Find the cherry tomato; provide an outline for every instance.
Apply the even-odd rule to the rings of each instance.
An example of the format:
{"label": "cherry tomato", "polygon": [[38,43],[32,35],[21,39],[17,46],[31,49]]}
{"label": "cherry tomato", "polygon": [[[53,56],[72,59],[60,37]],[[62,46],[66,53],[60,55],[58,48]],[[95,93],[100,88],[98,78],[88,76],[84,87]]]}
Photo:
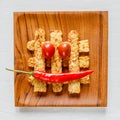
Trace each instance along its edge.
{"label": "cherry tomato", "polygon": [[58,50],[58,51],[60,55],[62,58],[66,58],[70,55],[71,49],[71,48],[70,44],[66,42],[63,42],[59,45]]}
{"label": "cherry tomato", "polygon": [[42,47],[42,52],[43,56],[47,59],[49,59],[54,55],[55,49],[54,45],[48,42],[47,42],[43,44]]}

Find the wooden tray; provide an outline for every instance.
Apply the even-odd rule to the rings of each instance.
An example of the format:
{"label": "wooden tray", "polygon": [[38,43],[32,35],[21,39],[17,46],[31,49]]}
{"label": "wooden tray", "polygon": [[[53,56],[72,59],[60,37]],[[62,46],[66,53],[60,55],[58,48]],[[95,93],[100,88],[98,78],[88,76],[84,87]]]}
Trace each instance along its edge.
{"label": "wooden tray", "polygon": [[30,56],[31,58],[31,53],[27,50],[26,45],[28,41],[33,39],[35,30],[36,30],[41,27],[46,30],[46,39],[50,40],[49,32],[55,29],[57,29],[62,30],[63,34],[63,39],[67,40],[67,35],[70,30],[74,30],[73,29],[78,31],[80,36],[80,39],[88,39],[90,42],[90,69],[94,70],[94,72],[91,76],[90,81],[91,79],[91,83],[88,85],[82,85],[81,90],[80,96],[74,97],[69,96],[65,86],[64,85],[62,95],[55,95],[49,87],[48,91],[46,95],[45,95],[38,93],[34,93],[33,91],[33,87],[27,80],[27,76],[22,74],[15,74],[14,88],[15,100],[15,106],[107,106],[107,89],[108,55],[108,12],[106,11],[95,11],[90,12],[15,12],[14,15],[14,65],[15,69],[19,69],[23,70],[30,71],[29,67],[27,65],[27,61]]}

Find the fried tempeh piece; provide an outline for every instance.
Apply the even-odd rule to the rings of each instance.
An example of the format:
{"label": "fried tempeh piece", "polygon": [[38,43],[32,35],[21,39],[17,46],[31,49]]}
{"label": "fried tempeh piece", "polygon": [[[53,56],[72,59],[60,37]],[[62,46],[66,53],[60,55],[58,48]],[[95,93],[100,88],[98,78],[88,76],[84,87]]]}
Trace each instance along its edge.
{"label": "fried tempeh piece", "polygon": [[80,40],[79,43],[79,52],[89,52],[89,44],[88,40]]}
{"label": "fried tempeh piece", "polygon": [[[69,72],[78,72],[80,70],[79,65],[79,50],[78,41],[79,37],[78,39],[78,35],[77,31],[73,30],[68,34],[68,40],[71,44],[71,52],[69,62]],[[79,80],[75,80],[77,81],[72,81],[68,83],[68,90],[70,94],[76,94],[80,93],[80,84]]]}
{"label": "fried tempeh piece", "polygon": [[[45,71],[45,59],[42,55],[42,47],[41,49],[42,42],[45,42],[45,31],[43,29],[39,29],[39,30],[35,32],[35,36],[34,41],[32,40],[33,41],[28,42],[27,47],[29,50],[34,50],[34,57],[29,59],[28,61],[28,65],[31,67],[34,67],[34,70]],[[29,77],[29,81],[33,84],[31,85],[34,85],[34,92],[46,92],[47,89],[46,84],[47,83],[43,82],[37,80],[33,77]],[[31,44],[29,43],[31,42]]]}
{"label": "fried tempeh piece", "polygon": [[89,84],[90,82],[89,75],[86,76],[80,79],[80,83],[83,84]]}
{"label": "fried tempeh piece", "polygon": [[[55,48],[55,52],[53,57],[51,59],[51,73],[61,73],[62,71],[62,60],[60,56],[59,57],[58,49],[57,48],[62,41],[62,32],[58,30],[54,30],[54,31],[50,33],[50,40],[52,43],[53,45],[54,43]],[[62,90],[62,83],[53,83],[52,85],[53,89],[52,87],[53,91],[54,92],[61,92]]]}
{"label": "fried tempeh piece", "polygon": [[32,40],[28,42],[27,45],[27,49],[31,51],[34,51],[35,47],[34,48],[35,40]]}
{"label": "fried tempeh piece", "polygon": [[[82,53],[80,52],[84,53],[88,53],[89,51],[89,41],[87,40],[81,40],[79,43],[79,52]],[[80,56],[79,58],[79,62],[80,68],[89,68],[89,56]],[[83,84],[89,84],[90,82],[89,75],[85,77],[80,79],[80,83]]]}
{"label": "fried tempeh piece", "polygon": [[79,58],[79,62],[80,68],[89,68],[89,56],[80,56]]}

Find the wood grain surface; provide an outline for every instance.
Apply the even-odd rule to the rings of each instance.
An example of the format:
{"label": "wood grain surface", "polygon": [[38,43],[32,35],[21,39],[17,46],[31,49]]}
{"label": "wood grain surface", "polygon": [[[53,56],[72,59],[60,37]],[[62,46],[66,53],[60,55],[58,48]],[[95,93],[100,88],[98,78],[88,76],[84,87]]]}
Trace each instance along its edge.
{"label": "wood grain surface", "polygon": [[94,73],[91,75],[90,80],[90,84],[88,85],[81,85],[81,91],[80,96],[69,96],[67,89],[66,91],[67,85],[64,85],[62,94],[60,95],[55,95],[52,91],[51,86],[48,86],[48,90],[46,94],[38,93],[34,93],[33,90],[33,86],[29,83],[27,79],[27,75],[15,73],[14,78],[14,82],[15,106],[107,106],[107,86],[108,64],[108,12],[106,11],[93,11],[91,12],[15,12],[14,15],[14,67],[15,69],[19,69],[27,71],[28,71],[32,70],[27,66],[27,60],[33,55],[27,50],[26,46],[28,41],[34,39],[34,33],[38,28],[42,28],[45,30],[46,34],[46,39],[49,40],[50,38],[50,31],[55,30],[61,30],[63,33],[63,39],[67,41],[67,36],[71,29],[72,30],[77,30],[79,34],[81,40],[84,39],[88,39],[90,43],[90,54],[89,52],[90,60],[90,69],[94,70]]}

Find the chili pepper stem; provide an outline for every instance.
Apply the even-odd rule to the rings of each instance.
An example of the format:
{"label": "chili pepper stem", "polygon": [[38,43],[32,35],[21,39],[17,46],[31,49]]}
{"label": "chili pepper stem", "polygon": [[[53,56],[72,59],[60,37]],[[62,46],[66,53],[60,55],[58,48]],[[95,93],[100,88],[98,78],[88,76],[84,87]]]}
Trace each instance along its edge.
{"label": "chili pepper stem", "polygon": [[7,68],[6,69],[6,70],[18,73],[29,74],[29,75],[33,75],[33,72],[29,72],[20,70],[15,70]]}

